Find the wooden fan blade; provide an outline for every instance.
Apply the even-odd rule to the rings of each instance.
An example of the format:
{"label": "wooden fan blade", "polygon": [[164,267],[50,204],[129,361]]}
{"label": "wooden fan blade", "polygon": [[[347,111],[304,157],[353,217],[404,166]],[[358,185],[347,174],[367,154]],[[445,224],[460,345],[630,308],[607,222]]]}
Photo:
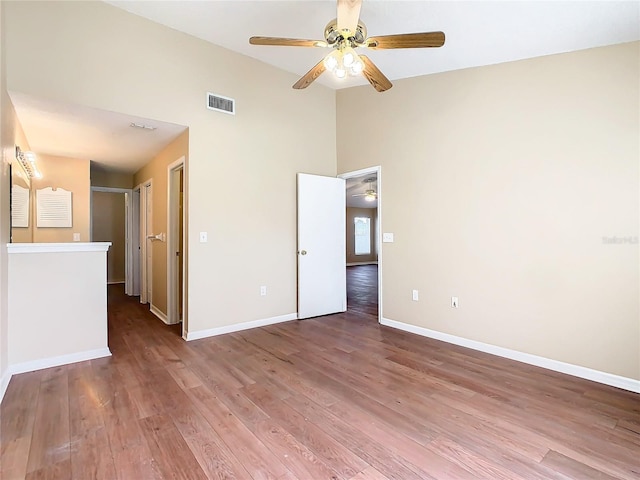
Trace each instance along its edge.
{"label": "wooden fan blade", "polygon": [[363,72],[363,74],[374,88],[379,92],[383,92],[389,89],[393,86],[391,82],[388,79],[376,66],[369,58],[363,55],[359,55],[359,57],[365,65]]}
{"label": "wooden fan blade", "polygon": [[249,39],[249,43],[253,45],[282,46],[309,47],[327,47],[327,43],[325,41],[301,39],[296,39],[273,37],[254,36]]}
{"label": "wooden fan blade", "polygon": [[371,49],[388,49],[411,48],[417,48],[440,47],[445,43],[445,34],[442,32],[424,32],[422,33],[415,33],[391,35],[373,37],[369,37],[366,41],[366,46]]}
{"label": "wooden fan blade", "polygon": [[321,75],[326,69],[323,59],[318,63],[294,84],[293,87],[295,89],[303,89],[307,87]]}
{"label": "wooden fan blade", "polygon": [[355,33],[357,28],[362,2],[362,0],[337,0],[337,27],[339,31],[346,30],[352,33]]}

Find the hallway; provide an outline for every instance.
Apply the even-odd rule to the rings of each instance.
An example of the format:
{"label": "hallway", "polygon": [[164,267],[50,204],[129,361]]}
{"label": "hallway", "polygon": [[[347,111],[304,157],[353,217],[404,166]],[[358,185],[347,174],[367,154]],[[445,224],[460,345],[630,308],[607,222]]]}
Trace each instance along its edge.
{"label": "hallway", "polygon": [[369,317],[378,322],[378,265],[357,265],[346,267],[347,289],[347,303],[348,311],[360,314],[364,317]]}

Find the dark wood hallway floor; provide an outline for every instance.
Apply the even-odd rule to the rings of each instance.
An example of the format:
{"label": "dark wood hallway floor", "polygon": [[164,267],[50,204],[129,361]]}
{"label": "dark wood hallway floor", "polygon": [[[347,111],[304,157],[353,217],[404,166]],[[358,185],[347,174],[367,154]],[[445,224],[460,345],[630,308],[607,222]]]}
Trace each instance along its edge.
{"label": "dark wood hallway floor", "polygon": [[126,297],[119,288],[109,288],[109,332],[112,357],[13,376],[1,408],[1,479],[206,479],[399,479],[640,479],[640,396],[635,394],[380,326],[355,306],[345,314],[290,322],[186,343],[134,299]]}
{"label": "dark wood hallway floor", "polygon": [[362,318],[370,317],[373,320],[378,321],[378,265],[358,265],[347,267],[346,271],[347,285],[347,302],[348,310],[354,313],[362,314]]}

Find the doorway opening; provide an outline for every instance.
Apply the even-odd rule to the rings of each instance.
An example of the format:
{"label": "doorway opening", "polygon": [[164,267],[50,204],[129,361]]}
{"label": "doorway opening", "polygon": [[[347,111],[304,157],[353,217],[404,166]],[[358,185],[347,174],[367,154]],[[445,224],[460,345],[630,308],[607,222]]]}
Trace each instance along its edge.
{"label": "doorway opening", "polygon": [[382,304],[381,299],[382,285],[380,217],[381,168],[377,166],[338,175],[345,180],[346,196],[346,267],[347,289],[347,310],[362,315],[368,316],[379,323],[382,316]]}
{"label": "doorway opening", "polygon": [[136,266],[137,258],[135,254],[137,239],[137,229],[134,225],[137,212],[132,202],[134,196],[131,189],[92,186],[90,201],[90,241],[97,242],[111,242],[111,246],[107,252],[107,284],[124,284],[124,292],[128,295],[136,295],[135,290],[139,280],[136,276]]}

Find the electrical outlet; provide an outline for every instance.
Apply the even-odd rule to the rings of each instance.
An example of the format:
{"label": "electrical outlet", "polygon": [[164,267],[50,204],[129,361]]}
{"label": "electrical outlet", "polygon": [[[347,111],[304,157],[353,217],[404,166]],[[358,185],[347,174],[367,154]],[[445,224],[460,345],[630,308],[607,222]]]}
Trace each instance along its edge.
{"label": "electrical outlet", "polygon": [[267,287],[265,286],[261,286],[260,289],[260,295],[262,296],[266,296],[267,294]]}
{"label": "electrical outlet", "polygon": [[412,300],[415,301],[419,301],[419,291],[417,290],[412,290]]}
{"label": "electrical outlet", "polygon": [[459,303],[458,298],[459,297],[453,296],[451,298],[451,307],[453,308],[457,308],[459,307]]}
{"label": "electrical outlet", "polygon": [[79,242],[81,239],[80,233],[73,233],[73,241],[75,242]]}

